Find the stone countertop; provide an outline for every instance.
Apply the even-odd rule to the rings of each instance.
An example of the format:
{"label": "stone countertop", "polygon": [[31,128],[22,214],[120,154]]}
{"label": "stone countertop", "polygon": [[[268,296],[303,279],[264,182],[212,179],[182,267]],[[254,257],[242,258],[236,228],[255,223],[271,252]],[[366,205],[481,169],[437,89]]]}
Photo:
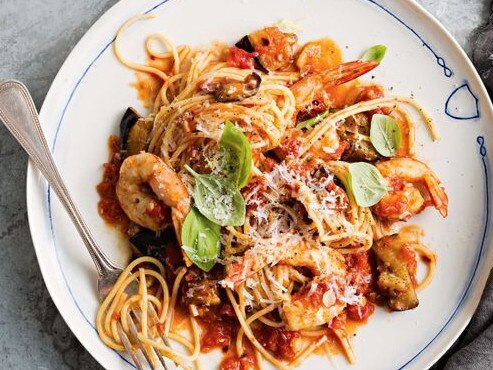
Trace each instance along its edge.
{"label": "stone countertop", "polygon": [[[2,295],[0,302],[0,367],[4,369],[101,369],[101,367],[82,346],[68,328],[55,307],[46,289],[37,263],[29,231],[26,209],[25,184],[27,157],[4,127],[0,125],[0,291]],[[36,106],[40,108],[51,83],[67,55],[91,25],[109,8],[114,4],[116,0],[0,0],[0,80],[14,78],[23,81],[32,93]],[[418,0],[418,2],[439,19],[458,41],[469,55],[471,51],[471,37],[476,28],[488,19],[491,0]]]}

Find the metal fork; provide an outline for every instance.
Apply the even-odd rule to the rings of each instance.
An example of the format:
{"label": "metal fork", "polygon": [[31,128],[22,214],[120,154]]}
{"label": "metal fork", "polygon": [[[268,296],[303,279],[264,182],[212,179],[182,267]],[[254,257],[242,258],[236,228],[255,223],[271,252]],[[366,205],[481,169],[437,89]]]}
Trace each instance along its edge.
{"label": "metal fork", "polygon": [[[97,290],[101,301],[113,286],[123,269],[114,265],[100,248],[83,219],[77,207],[74,203],[63,181],[55,164],[42,130],[34,103],[27,89],[20,81],[10,80],[0,83],[0,118],[10,132],[23,148],[57,195],[69,215],[85,245],[98,271]],[[138,353],[134,353],[131,343],[124,334],[122,338],[125,347],[136,363],[137,369],[143,369],[142,364],[138,359]],[[137,336],[132,335],[132,340],[138,347],[142,346]],[[164,358],[157,353],[159,360],[165,369],[167,368]],[[148,358],[151,369],[157,369],[154,363]],[[144,357],[149,356],[143,351]],[[132,320],[134,329],[136,327]]]}
{"label": "metal fork", "polygon": [[[138,310],[133,310],[129,312],[127,317],[130,325],[130,335],[134,342],[138,343],[138,347],[141,353],[153,369],[159,367],[159,364],[167,370],[168,370],[168,366],[163,356],[160,355],[158,351],[154,348],[150,346],[144,346],[138,339],[137,335],[138,331],[137,326],[141,327],[141,312]],[[150,318],[153,325],[157,324],[158,320],[157,314],[151,304],[148,304],[148,312],[151,314]],[[171,346],[166,336],[161,332],[159,332],[160,337],[166,345]],[[156,357],[160,363],[155,362]],[[119,332],[123,332],[123,330],[119,330]]]}

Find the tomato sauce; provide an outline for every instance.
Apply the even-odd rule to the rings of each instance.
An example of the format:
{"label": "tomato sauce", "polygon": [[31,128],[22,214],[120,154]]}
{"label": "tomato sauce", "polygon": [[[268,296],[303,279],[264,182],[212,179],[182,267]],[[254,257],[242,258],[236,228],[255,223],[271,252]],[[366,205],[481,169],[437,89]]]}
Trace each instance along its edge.
{"label": "tomato sauce", "polygon": [[170,74],[174,65],[174,59],[170,57],[171,58],[157,58],[151,55],[149,55],[147,59],[147,64],[151,67],[158,69],[165,73]]}
{"label": "tomato sauce", "polygon": [[400,215],[405,211],[406,207],[406,203],[401,201],[401,198],[397,195],[390,195],[384,202],[380,202],[375,208],[375,214],[384,219],[388,219],[394,215]]}
{"label": "tomato sauce", "polygon": [[205,308],[198,321],[202,329],[201,340],[201,352],[209,352],[214,349],[219,348],[225,352],[229,350],[234,338],[235,338],[239,329],[239,323],[232,307],[228,302],[217,306]]}
{"label": "tomato sauce", "polygon": [[234,354],[225,357],[220,366],[220,370],[253,370],[257,369],[256,361],[254,353],[248,353],[239,358]]}
{"label": "tomato sauce", "polygon": [[336,330],[345,329],[347,320],[347,315],[345,311],[342,312],[342,313],[333,319],[332,320],[329,324],[329,327],[332,329]]}
{"label": "tomato sauce", "polygon": [[414,249],[406,244],[404,244],[401,249],[401,255],[404,261],[406,262],[411,280],[415,288],[418,284],[417,279],[417,255]]}
{"label": "tomato sauce", "polygon": [[254,370],[258,369],[258,365],[256,359],[254,351],[251,344],[247,340],[244,346],[244,352],[242,356],[238,357],[236,353],[232,351],[227,354],[226,355],[220,365],[220,370]]}
{"label": "tomato sauce", "polygon": [[394,191],[400,191],[404,189],[404,183],[401,178],[396,177],[393,177],[388,180],[389,184],[389,187]]}
{"label": "tomato sauce", "polygon": [[283,140],[280,145],[275,150],[277,155],[282,159],[283,159],[289,156],[296,157],[299,155],[302,143],[299,137],[301,133],[295,132],[288,138]]}
{"label": "tomato sauce", "polygon": [[[240,327],[239,323],[232,307],[230,303],[224,303],[218,306],[206,308],[200,315],[198,319],[199,324],[202,330],[201,337],[201,351],[205,353],[209,352],[215,349],[220,349],[227,354],[221,365],[221,370],[236,369],[244,370],[256,368],[256,363],[254,355],[253,346],[245,336],[243,342],[245,354],[239,359],[236,355],[233,346]],[[292,331],[282,328],[275,328],[259,323],[253,329],[253,330],[258,341],[270,352],[277,358],[281,360],[292,361],[296,355],[295,350],[294,341],[302,336],[296,331]]]}
{"label": "tomato sauce", "polygon": [[257,340],[271,353],[277,358],[281,360],[291,361],[295,358],[294,341],[302,336],[298,331],[293,331],[282,328],[276,328],[265,325],[263,325],[254,330]]}
{"label": "tomato sauce", "polygon": [[254,211],[261,205],[266,202],[266,199],[261,195],[266,191],[268,187],[267,183],[264,177],[257,176],[250,180],[241,190],[241,192],[246,204],[247,211]]}
{"label": "tomato sauce", "polygon": [[254,69],[255,65],[255,57],[258,57],[258,53],[254,52],[250,53],[246,51],[235,46],[234,46],[229,49],[227,57],[227,62],[228,66],[233,67],[244,69]]}
{"label": "tomato sauce", "polygon": [[360,294],[367,295],[376,291],[376,268],[375,263],[371,257],[369,251],[364,253],[350,254],[345,254],[345,262],[348,273],[348,282],[355,288],[357,293]]}
{"label": "tomato sauce", "polygon": [[98,211],[103,220],[109,224],[118,226],[123,229],[127,227],[129,223],[129,220],[121,207],[116,194],[116,186],[119,176],[120,167],[123,161],[120,152],[120,142],[117,136],[110,136],[108,143],[110,155],[110,159],[108,163],[103,164],[103,179],[96,187],[98,193],[100,197],[98,204]]}
{"label": "tomato sauce", "polygon": [[169,224],[172,222],[171,215],[171,208],[166,206],[163,202],[159,200],[155,200],[145,209],[145,213],[149,216],[158,221],[163,225]]}
{"label": "tomato sauce", "polygon": [[[370,101],[376,99],[384,97],[384,91],[382,87],[378,85],[370,85],[364,87],[358,96],[356,102]],[[388,107],[382,107],[369,111],[368,114],[370,118],[375,114],[381,114],[388,115],[391,113],[392,109]]]}
{"label": "tomato sauce", "polygon": [[373,313],[375,309],[375,305],[371,302],[367,301],[365,305],[362,306],[358,305],[348,305],[346,309],[347,314],[348,318],[354,321],[366,321]]}
{"label": "tomato sauce", "polygon": [[270,172],[273,170],[277,163],[275,159],[269,157],[264,155],[260,160],[258,165],[259,169],[263,172]]}
{"label": "tomato sauce", "polygon": [[374,209],[375,214],[382,218],[390,219],[396,215],[402,215],[406,210],[408,206],[408,202],[407,197],[400,193],[405,188],[405,184],[400,178],[394,177],[388,180],[391,191],[378,203],[376,205]]}
{"label": "tomato sauce", "polygon": [[323,101],[313,100],[309,106],[299,111],[296,118],[297,122],[301,122],[307,120],[308,120],[326,111],[328,108],[326,104]]}
{"label": "tomato sauce", "polygon": [[334,209],[337,210],[344,210],[349,208],[349,199],[344,189],[336,184],[333,180],[327,184],[326,189],[326,190],[330,192],[331,191],[335,193],[338,196],[339,200],[336,204]]}
{"label": "tomato sauce", "polygon": [[292,297],[292,301],[302,301],[305,306],[312,307],[319,307],[323,305],[323,296],[325,292],[327,292],[328,288],[326,284],[319,283],[316,288],[312,290],[307,288],[296,293]]}
{"label": "tomato sauce", "polygon": [[202,333],[201,342],[201,351],[205,353],[209,352],[216,348],[220,348],[227,351],[232,342],[232,338],[234,335],[234,325],[230,323],[221,321],[217,321],[211,323],[205,323],[203,320],[201,327],[206,330]]}
{"label": "tomato sauce", "polygon": [[350,145],[345,141],[341,141],[340,140],[339,145],[336,150],[332,153],[325,153],[328,160],[339,160],[347,148],[349,148]]}
{"label": "tomato sauce", "polygon": [[163,84],[162,80],[158,77],[148,73],[138,72],[136,74],[136,81],[130,85],[137,90],[137,94],[138,98],[142,103],[145,108],[150,108],[153,104],[153,103]]}

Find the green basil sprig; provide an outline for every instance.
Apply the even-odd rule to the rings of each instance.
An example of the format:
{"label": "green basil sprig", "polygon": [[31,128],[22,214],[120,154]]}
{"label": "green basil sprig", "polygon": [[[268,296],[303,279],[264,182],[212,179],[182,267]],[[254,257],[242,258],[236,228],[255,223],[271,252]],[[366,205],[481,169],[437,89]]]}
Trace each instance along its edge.
{"label": "green basil sprig", "polygon": [[300,130],[305,129],[307,129],[313,127],[327,117],[329,113],[329,110],[327,110],[310,119],[301,122],[295,127]]}
{"label": "green basil sprig", "polygon": [[220,238],[220,226],[240,226],[244,224],[246,211],[245,202],[239,190],[246,184],[249,178],[252,166],[251,147],[245,135],[231,123],[227,120],[219,145],[222,157],[217,168],[219,175],[198,174],[186,164],[185,168],[195,177],[195,184],[193,196],[195,205],[187,216],[182,227],[181,237],[184,251],[193,263],[203,270],[208,271],[215,265],[221,249]]}
{"label": "green basil sprig", "polygon": [[210,271],[217,261],[221,249],[220,240],[220,226],[204,217],[194,206],[188,214],[182,226],[181,237],[183,249],[190,260],[201,269],[205,271]]}
{"label": "green basil sprig", "polygon": [[198,174],[186,164],[185,167],[195,178],[195,185],[193,197],[197,208],[207,219],[221,226],[239,226],[244,225],[246,209],[243,197],[234,184],[220,177],[213,175]]}
{"label": "green basil sprig", "polygon": [[374,114],[371,121],[370,134],[370,138],[373,146],[382,156],[391,157],[395,156],[401,145],[402,137],[400,126],[398,124],[392,117],[380,114]]}
{"label": "green basil sprig", "polygon": [[387,192],[387,186],[385,180],[376,167],[368,163],[362,162],[358,162],[349,164],[349,173],[347,179],[348,186],[357,204],[363,207],[369,207],[378,203]]}
{"label": "green basil sprig", "polygon": [[220,139],[220,150],[224,157],[221,165],[220,172],[224,174],[226,178],[236,185],[239,190],[247,183],[250,175],[252,164],[252,160],[250,143],[241,130],[235,127],[230,121],[226,121],[224,130]]}
{"label": "green basil sprig", "polygon": [[382,61],[386,53],[387,47],[384,45],[374,45],[366,51],[363,55],[361,59],[363,61],[375,61],[379,63]]}

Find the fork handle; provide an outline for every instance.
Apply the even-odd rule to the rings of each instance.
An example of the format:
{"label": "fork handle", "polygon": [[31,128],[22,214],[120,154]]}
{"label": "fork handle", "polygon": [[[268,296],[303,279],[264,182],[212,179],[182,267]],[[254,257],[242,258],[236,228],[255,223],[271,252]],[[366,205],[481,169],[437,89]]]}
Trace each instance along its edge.
{"label": "fork handle", "polygon": [[53,189],[68,213],[80,235],[95,265],[100,276],[117,269],[106,256],[96,242],[83,219],[78,208],[74,203],[63,181],[55,164],[42,130],[34,103],[27,89],[20,81],[9,80],[0,84],[0,119],[22,147]]}

